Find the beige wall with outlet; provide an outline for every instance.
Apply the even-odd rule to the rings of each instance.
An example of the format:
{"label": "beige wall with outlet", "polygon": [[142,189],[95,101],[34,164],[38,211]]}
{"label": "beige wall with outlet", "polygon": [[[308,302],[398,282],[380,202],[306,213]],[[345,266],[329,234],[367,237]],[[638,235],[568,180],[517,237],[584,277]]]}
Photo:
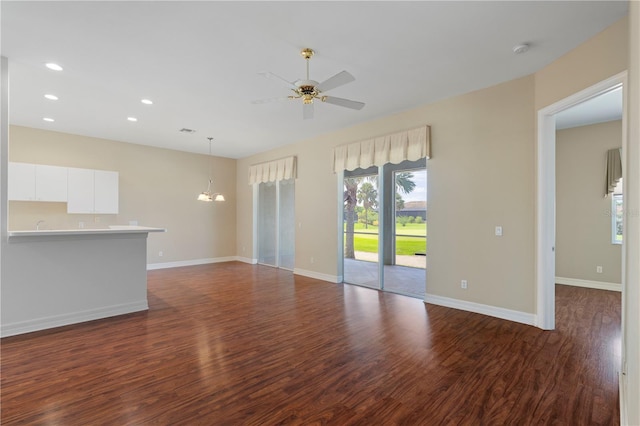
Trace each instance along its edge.
{"label": "beige wall with outlet", "polygon": [[[298,157],[298,178],[296,182],[296,269],[333,277],[338,274],[338,207],[340,190],[332,166],[332,151],[335,146],[395,132],[425,124],[432,125],[433,158],[427,161],[429,214],[427,293],[530,313],[535,312],[535,204],[535,116],[536,110],[627,69],[627,22],[624,18],[572,51],[533,75],[324,135],[238,161],[238,210],[237,245],[243,257],[252,258],[252,188],[247,184],[248,166],[294,154]],[[501,238],[494,235],[495,226],[502,226],[504,234]],[[468,290],[460,289],[460,279],[468,279]]]}
{"label": "beige wall with outlet", "polygon": [[[65,203],[9,201],[8,230],[34,229],[37,221],[44,220],[43,227],[55,229],[77,228],[82,221],[85,228],[101,228],[116,224],[127,224],[131,221],[137,221],[139,225],[167,228],[167,233],[151,233],[148,238],[148,264],[161,263],[236,256],[236,202],[236,160],[189,153],[17,126],[10,126],[9,161],[114,171],[119,172],[119,215],[95,215],[67,214]],[[210,169],[212,170],[213,189],[226,195],[226,203],[207,203],[196,201],[196,196],[207,188]]]}
{"label": "beige wall with outlet", "polygon": [[[622,147],[622,124],[620,120],[556,131],[556,277],[620,284],[622,271],[621,244],[612,244],[611,197],[604,197],[605,169],[607,150]],[[602,266],[602,273],[597,273],[597,266]]]}
{"label": "beige wall with outlet", "polygon": [[[533,201],[534,153],[533,76],[516,80],[305,141],[280,149],[238,161],[238,247],[252,248],[251,224],[252,220],[251,188],[247,183],[248,166],[289,155],[298,156],[298,178],[296,182],[296,268],[336,277],[338,269],[338,204],[342,191],[338,189],[336,175],[332,170],[333,147],[352,142],[428,124],[432,126],[433,158],[427,161],[429,213],[427,293],[527,312],[534,311],[533,250],[534,208]],[[496,225],[503,226],[504,237],[496,237],[493,232]],[[461,279],[468,279],[468,290],[460,289]]]}

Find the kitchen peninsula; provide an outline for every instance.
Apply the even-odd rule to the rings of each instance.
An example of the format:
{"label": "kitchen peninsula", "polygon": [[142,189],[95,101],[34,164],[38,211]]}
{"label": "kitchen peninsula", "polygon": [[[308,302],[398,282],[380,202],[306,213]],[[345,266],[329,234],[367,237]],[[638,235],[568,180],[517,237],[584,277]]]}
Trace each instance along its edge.
{"label": "kitchen peninsula", "polygon": [[146,265],[147,261],[147,237],[150,232],[164,232],[164,229],[138,226],[112,226],[104,229],[30,230],[8,231],[8,242],[11,246],[6,261],[22,272],[17,276],[12,276],[11,282],[2,282],[2,300],[12,300],[11,304],[3,303],[1,333],[2,337],[124,314],[148,309]]}

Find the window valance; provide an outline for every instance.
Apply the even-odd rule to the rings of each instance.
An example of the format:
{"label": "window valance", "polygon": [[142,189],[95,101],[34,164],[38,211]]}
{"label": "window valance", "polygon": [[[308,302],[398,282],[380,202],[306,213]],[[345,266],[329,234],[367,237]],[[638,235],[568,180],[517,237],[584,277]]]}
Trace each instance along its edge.
{"label": "window valance", "polygon": [[262,163],[251,165],[249,168],[249,184],[272,182],[281,180],[294,179],[297,177],[296,164],[296,157],[294,156],[289,157]]}
{"label": "window valance", "polygon": [[358,168],[367,168],[374,165],[381,166],[386,163],[397,164],[406,160],[414,161],[424,158],[429,159],[431,154],[430,135],[430,125],[417,128],[393,134],[339,146],[334,149],[334,172],[345,170],[354,170]]}
{"label": "window valance", "polygon": [[605,186],[605,198],[611,193],[613,193],[618,182],[622,177],[621,148],[616,148],[607,151],[606,177]]}

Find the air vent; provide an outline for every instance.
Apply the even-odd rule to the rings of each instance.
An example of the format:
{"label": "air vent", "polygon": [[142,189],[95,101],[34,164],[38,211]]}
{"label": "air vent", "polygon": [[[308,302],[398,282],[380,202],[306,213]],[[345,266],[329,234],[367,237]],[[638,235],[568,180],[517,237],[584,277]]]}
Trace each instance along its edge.
{"label": "air vent", "polygon": [[196,131],[196,130],[185,128],[183,128],[179,130],[180,132],[185,133],[195,133]]}

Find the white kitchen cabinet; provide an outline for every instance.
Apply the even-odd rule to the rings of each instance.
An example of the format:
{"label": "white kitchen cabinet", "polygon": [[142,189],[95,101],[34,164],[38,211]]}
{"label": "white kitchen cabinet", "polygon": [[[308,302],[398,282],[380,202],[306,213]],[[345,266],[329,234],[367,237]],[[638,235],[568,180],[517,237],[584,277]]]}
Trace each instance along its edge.
{"label": "white kitchen cabinet", "polygon": [[119,193],[118,182],[119,176],[117,172],[110,171],[94,170],[94,207],[95,213],[108,214],[117,214],[119,210]]}
{"label": "white kitchen cabinet", "polygon": [[25,163],[16,163],[10,162],[8,170],[8,199],[20,201],[34,201],[63,202],[67,201],[67,168],[47,165],[40,165]]}
{"label": "white kitchen cabinet", "polygon": [[96,214],[117,214],[119,193],[118,186],[118,172],[86,169],[68,168],[68,196],[67,213]]}
{"label": "white kitchen cabinet", "polygon": [[35,164],[19,163],[10,162],[8,166],[8,200],[25,201],[35,201]]}
{"label": "white kitchen cabinet", "polygon": [[67,168],[63,167],[44,165],[36,165],[35,171],[36,193],[36,201],[67,202]]}

